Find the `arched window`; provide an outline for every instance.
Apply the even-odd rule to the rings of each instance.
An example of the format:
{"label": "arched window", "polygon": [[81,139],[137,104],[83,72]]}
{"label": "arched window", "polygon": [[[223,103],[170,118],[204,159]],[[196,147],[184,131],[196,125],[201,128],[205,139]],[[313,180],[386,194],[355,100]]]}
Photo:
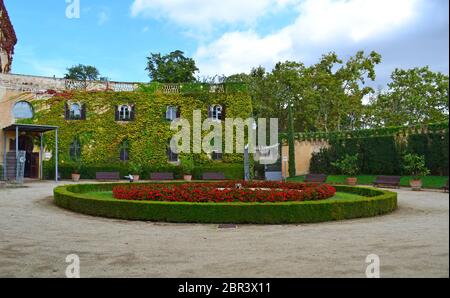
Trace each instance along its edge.
{"label": "arched window", "polygon": [[224,120],[224,110],[222,106],[220,105],[215,105],[210,107],[209,116],[209,118],[216,121],[220,121]]}
{"label": "arched window", "polygon": [[125,142],[122,142],[119,149],[120,149],[120,160],[123,161],[129,161],[129,145],[128,141],[123,141]]}
{"label": "arched window", "polygon": [[78,103],[74,103],[70,105],[69,114],[70,112],[69,116],[70,120],[80,120],[82,115],[82,111],[81,107]]}
{"label": "arched window", "polygon": [[122,121],[129,121],[131,118],[131,108],[127,105],[121,105],[119,109],[119,120]]}
{"label": "arched window", "polygon": [[15,104],[13,108],[13,115],[15,119],[29,119],[33,118],[34,112],[33,114],[33,109],[30,103],[24,101],[20,101]]}
{"label": "arched window", "polygon": [[71,144],[70,147],[70,159],[73,161],[79,160],[81,157],[81,146],[80,142],[78,138],[75,138]]}

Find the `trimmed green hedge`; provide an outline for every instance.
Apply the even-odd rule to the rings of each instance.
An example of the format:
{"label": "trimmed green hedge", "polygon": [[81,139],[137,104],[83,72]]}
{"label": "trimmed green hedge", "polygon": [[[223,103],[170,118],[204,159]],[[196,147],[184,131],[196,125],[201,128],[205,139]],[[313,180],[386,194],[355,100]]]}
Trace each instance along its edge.
{"label": "trimmed green hedge", "polygon": [[90,197],[88,193],[93,192],[111,191],[113,187],[121,184],[89,184],[87,185],[73,185],[56,187],[54,191],[54,201],[60,207],[84,214],[116,219],[184,223],[212,223],[216,224],[223,223],[246,224],[279,224],[312,223],[377,216],[392,212],[397,209],[397,194],[392,192],[384,191],[378,189],[338,186],[337,191],[366,196],[362,199],[312,201],[304,202],[274,203],[267,204],[255,203],[185,203],[126,201],[112,199],[102,199]]}
{"label": "trimmed green hedge", "polygon": [[406,138],[399,138],[396,136],[377,136],[364,138],[334,139],[330,140],[330,147],[313,154],[310,165],[310,173],[340,174],[340,171],[331,164],[347,154],[352,155],[359,154],[360,159],[359,164],[360,172],[370,175],[403,175],[402,162],[402,157],[404,154],[411,153],[425,156],[426,164],[433,175],[440,176],[448,176],[449,170],[448,164],[449,146],[449,132],[417,134],[410,135]]}
{"label": "trimmed green hedge", "polygon": [[[423,186],[424,189],[442,189],[446,184],[449,178],[448,176],[427,176],[422,178]],[[330,175],[327,179],[326,183],[333,185],[346,185],[348,176],[344,175]],[[367,185],[369,186],[373,184],[377,177],[376,175],[358,175],[358,185]],[[410,181],[414,178],[410,176],[403,176],[400,182],[400,186],[405,187],[410,187]],[[291,182],[304,182],[306,176],[299,176],[287,179]]]}

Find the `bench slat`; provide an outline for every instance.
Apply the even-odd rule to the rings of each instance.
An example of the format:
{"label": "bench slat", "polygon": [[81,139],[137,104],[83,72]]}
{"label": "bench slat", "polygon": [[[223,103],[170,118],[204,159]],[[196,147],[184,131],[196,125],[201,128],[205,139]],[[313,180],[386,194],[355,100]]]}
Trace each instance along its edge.
{"label": "bench slat", "polygon": [[399,176],[378,176],[374,182],[374,185],[382,185],[395,186],[399,187],[400,185],[401,177]]}
{"label": "bench slat", "polygon": [[99,180],[120,180],[120,173],[118,172],[97,172],[96,175],[96,179]]}
{"label": "bench slat", "polygon": [[305,182],[310,183],[325,183],[328,177],[327,175],[323,174],[307,174],[305,178]]}

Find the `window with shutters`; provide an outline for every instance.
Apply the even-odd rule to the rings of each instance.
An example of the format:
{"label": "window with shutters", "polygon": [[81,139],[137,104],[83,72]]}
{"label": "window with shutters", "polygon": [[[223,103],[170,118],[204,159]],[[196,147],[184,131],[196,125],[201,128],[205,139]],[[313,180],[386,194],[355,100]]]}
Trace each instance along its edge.
{"label": "window with shutters", "polygon": [[116,114],[115,119],[117,121],[121,121],[125,122],[134,121],[135,113],[135,106],[126,105],[122,105],[120,106],[116,106]]}
{"label": "window with shutters", "polygon": [[220,121],[224,120],[225,116],[224,115],[224,110],[223,106],[219,105],[213,105],[215,106],[210,106],[209,114],[209,118],[215,121]]}
{"label": "window with shutters", "polygon": [[77,138],[76,137],[70,145],[70,158],[72,161],[76,161],[81,159],[81,147],[80,140]]}
{"label": "window with shutters", "polygon": [[166,112],[166,120],[171,121],[173,121],[181,116],[180,113],[180,109],[178,107],[172,106],[168,106]]}

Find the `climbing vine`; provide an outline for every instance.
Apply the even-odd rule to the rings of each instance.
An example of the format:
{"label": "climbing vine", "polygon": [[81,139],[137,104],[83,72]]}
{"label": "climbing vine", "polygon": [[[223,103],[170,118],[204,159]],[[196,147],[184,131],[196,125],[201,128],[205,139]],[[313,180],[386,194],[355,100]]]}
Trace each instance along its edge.
{"label": "climbing vine", "polygon": [[[168,166],[167,147],[168,141],[176,132],[170,130],[170,122],[165,119],[167,106],[176,106],[180,108],[182,118],[189,120],[192,126],[193,110],[202,110],[202,120],[208,118],[208,105],[219,104],[226,107],[226,118],[249,118],[252,113],[251,99],[246,92],[222,93],[175,94],[164,94],[143,90],[135,92],[86,92],[76,91],[57,94],[48,99],[37,99],[31,102],[36,112],[31,123],[59,126],[59,159],[62,166],[71,162],[70,157],[70,145],[76,137],[80,140],[82,161],[85,166],[112,165],[124,165],[120,160],[120,145],[127,141],[129,145],[129,162],[139,163],[144,167],[161,167]],[[65,120],[65,104],[76,103],[86,105],[86,120]],[[123,104],[134,105],[136,114],[134,121],[126,122],[120,122],[115,120],[115,107]],[[224,154],[221,164],[243,163],[243,157],[239,154]],[[206,166],[219,163],[211,161],[206,154],[193,154],[196,164]],[[54,143],[55,133],[47,133],[45,143],[50,145]]]}

